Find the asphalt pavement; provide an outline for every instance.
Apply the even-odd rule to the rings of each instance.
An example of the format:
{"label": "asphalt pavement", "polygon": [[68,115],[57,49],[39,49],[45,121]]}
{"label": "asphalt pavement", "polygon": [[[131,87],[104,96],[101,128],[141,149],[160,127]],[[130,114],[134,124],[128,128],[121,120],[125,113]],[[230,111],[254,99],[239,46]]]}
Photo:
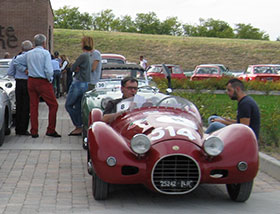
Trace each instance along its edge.
{"label": "asphalt pavement", "polygon": [[57,132],[61,134],[62,138],[53,138],[45,135],[48,119],[48,109],[45,103],[40,103],[39,124],[39,138],[34,139],[27,136],[16,136],[13,128],[10,136],[6,136],[4,144],[0,149],[0,213],[25,213],[29,214],[36,213],[95,213],[100,214],[141,213],[159,213],[163,214],[176,213],[258,213],[274,214],[280,213],[280,184],[279,180],[280,170],[279,161],[260,152],[260,170],[255,180],[252,194],[248,201],[244,203],[231,202],[227,194],[225,185],[202,185],[189,194],[178,196],[163,195],[149,191],[141,185],[116,185],[111,190],[108,200],[98,202],[93,199],[91,186],[92,178],[88,175],[86,165],[87,160],[86,152],[82,147],[82,138],[78,136],[67,136],[74,127],[64,107],[65,98],[58,98],[59,106],[57,118]]}

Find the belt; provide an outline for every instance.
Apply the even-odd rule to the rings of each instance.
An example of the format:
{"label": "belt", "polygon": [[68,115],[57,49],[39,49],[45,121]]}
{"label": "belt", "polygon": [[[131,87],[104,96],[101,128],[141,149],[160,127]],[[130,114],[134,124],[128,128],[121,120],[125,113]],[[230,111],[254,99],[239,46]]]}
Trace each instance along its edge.
{"label": "belt", "polygon": [[17,81],[27,81],[27,79],[14,79]]}
{"label": "belt", "polygon": [[38,77],[33,77],[29,76],[29,78],[38,79],[48,80],[46,78]]}

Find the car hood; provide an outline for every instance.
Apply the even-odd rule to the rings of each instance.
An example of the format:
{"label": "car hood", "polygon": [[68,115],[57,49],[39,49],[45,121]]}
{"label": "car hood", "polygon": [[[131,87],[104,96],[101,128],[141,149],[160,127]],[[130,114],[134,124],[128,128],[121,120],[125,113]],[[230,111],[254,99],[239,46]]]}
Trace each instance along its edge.
{"label": "car hood", "polygon": [[115,121],[111,124],[114,129],[124,137],[127,141],[129,143],[133,136],[140,133],[147,135],[153,145],[164,141],[177,139],[189,141],[201,146],[202,138],[203,136],[202,125],[198,119],[193,114],[176,109],[161,107],[148,107],[146,108],[136,109],[131,112],[126,113],[124,116]]}

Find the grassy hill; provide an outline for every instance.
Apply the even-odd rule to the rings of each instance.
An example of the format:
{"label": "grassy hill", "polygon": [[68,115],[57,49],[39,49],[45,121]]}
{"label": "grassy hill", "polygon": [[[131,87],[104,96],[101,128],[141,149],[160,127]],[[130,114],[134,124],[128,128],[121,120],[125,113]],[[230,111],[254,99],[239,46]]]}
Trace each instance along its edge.
{"label": "grassy hill", "polygon": [[220,63],[225,65],[232,70],[244,70],[250,64],[256,64],[267,63],[280,64],[280,42],[272,41],[246,40],[209,38],[189,37],[182,37],[155,35],[128,33],[93,31],[77,30],[55,29],[54,34],[54,49],[68,56],[72,62],[78,57],[81,52],[80,42],[83,35],[93,36],[96,49],[103,53],[118,53],[124,55],[128,61],[138,63],[140,55],[144,55],[149,64],[164,63],[180,64],[184,70],[193,70],[196,65],[204,63]]}

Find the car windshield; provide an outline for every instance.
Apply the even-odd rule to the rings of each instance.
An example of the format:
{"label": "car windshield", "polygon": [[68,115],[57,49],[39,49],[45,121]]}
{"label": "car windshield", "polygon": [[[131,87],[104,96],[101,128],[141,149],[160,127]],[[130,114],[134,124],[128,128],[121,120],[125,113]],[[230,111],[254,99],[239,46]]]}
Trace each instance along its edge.
{"label": "car windshield", "polygon": [[144,97],[136,94],[135,96],[127,99],[125,99],[117,105],[117,112],[122,111],[129,110],[131,111],[135,109],[139,109],[147,107],[163,107],[168,108],[179,109],[183,111],[186,111],[193,114],[195,117],[200,118],[200,116],[197,109],[193,103],[183,98],[175,96],[170,96],[162,94],[158,94],[147,97]]}
{"label": "car windshield", "polygon": [[6,76],[7,75],[8,67],[4,66],[0,66],[0,78],[2,78]]}
{"label": "car windshield", "polygon": [[197,70],[197,74],[211,74],[209,75],[214,74],[218,74],[219,72],[218,68],[214,67],[199,67]]}
{"label": "car windshield", "polygon": [[152,67],[148,69],[147,72],[150,73],[150,72],[153,73],[160,73],[162,69],[162,67]]}
{"label": "car windshield", "polygon": [[254,67],[254,73],[257,74],[278,74],[278,73],[280,66],[256,66],[258,67]]}
{"label": "car windshield", "polygon": [[109,58],[107,59],[102,59],[102,63],[104,64],[108,63],[119,64],[125,64],[125,62],[124,61],[120,59]]}
{"label": "car windshield", "polygon": [[[97,83],[95,87],[96,87],[96,90],[119,90],[121,87],[121,79],[112,79],[110,80],[101,80]],[[146,87],[150,87],[146,84],[146,81],[144,80],[139,80],[138,78],[138,88]]]}
{"label": "car windshield", "polygon": [[179,74],[183,73],[181,69],[179,68],[181,67],[176,66],[174,67],[172,67],[172,73],[175,74]]}
{"label": "car windshield", "polygon": [[137,78],[144,78],[144,72],[138,70],[128,69],[110,69],[108,70],[104,69],[102,70],[101,79],[123,79],[124,77],[131,76]]}

